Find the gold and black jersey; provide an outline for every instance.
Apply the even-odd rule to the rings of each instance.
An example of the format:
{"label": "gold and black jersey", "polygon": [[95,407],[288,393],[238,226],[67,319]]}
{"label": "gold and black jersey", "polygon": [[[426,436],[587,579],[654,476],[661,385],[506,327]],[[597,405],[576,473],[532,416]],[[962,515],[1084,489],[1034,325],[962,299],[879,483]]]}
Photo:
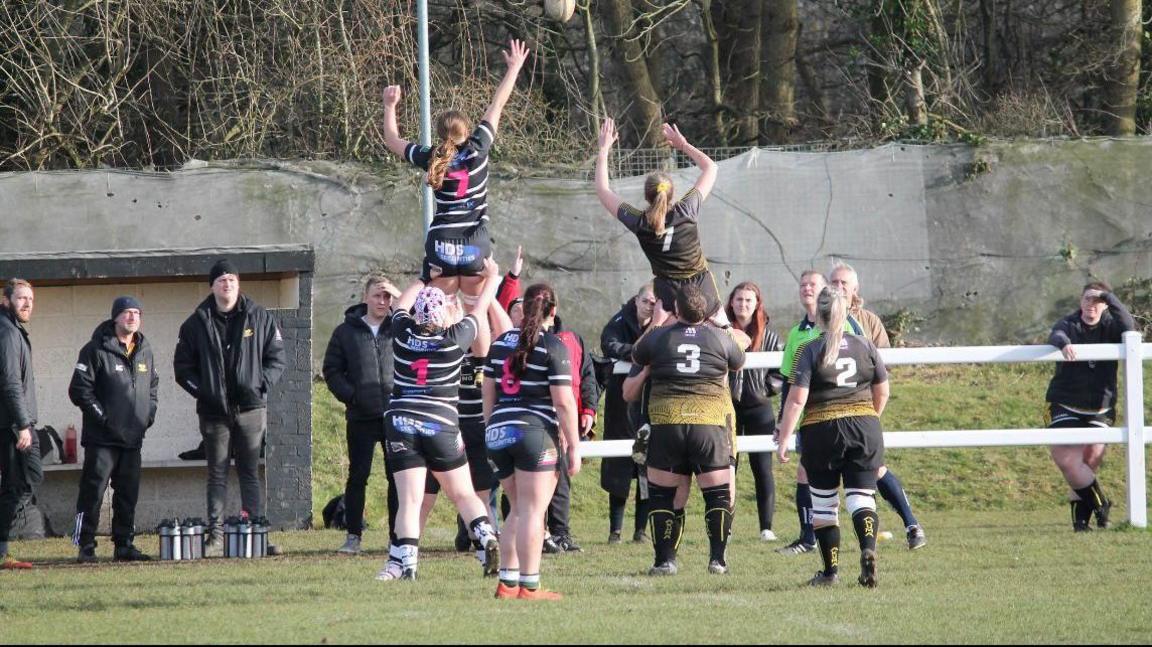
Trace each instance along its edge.
{"label": "gold and black jersey", "polygon": [[830,365],[823,364],[823,355],[827,338],[823,335],[803,345],[790,380],[792,384],[810,389],[804,413],[804,425],[840,418],[859,416],[877,416],[872,402],[871,385],[886,382],[888,378],[886,368],[875,346],[865,337],[852,334],[844,334],[841,340],[838,355],[834,363]]}
{"label": "gold and black jersey", "polygon": [[726,331],[709,326],[677,323],[649,333],[636,344],[632,352],[635,364],[651,367],[649,380],[651,387],[648,403],[648,414],[652,425],[677,424],[726,425],[734,415],[727,381],[728,372],[740,369],[745,362],[745,353]]}
{"label": "gold and black jersey", "polygon": [[698,231],[698,216],[702,201],[700,193],[693,188],[666,213],[664,231],[658,235],[648,224],[643,211],[626,204],[620,205],[616,217],[635,234],[655,276],[676,279],[690,278],[707,269],[707,263],[701,247]]}

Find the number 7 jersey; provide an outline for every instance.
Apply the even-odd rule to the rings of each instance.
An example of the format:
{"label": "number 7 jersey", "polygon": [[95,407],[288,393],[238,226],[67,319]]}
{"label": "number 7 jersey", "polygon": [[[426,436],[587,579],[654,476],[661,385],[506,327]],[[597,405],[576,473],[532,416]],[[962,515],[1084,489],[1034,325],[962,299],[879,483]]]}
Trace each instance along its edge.
{"label": "number 7 jersey", "polygon": [[633,359],[636,364],[651,367],[650,377],[651,389],[648,405],[649,418],[652,424],[677,424],[726,425],[734,411],[727,382],[729,371],[739,370],[745,362],[745,353],[727,331],[706,325],[691,325],[678,323],[649,332],[633,348]]}

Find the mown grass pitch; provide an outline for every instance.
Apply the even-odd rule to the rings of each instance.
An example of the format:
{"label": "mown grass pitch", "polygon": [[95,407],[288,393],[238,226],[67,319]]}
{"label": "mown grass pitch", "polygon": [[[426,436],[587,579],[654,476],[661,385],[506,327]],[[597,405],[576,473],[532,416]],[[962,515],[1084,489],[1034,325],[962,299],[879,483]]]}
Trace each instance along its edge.
{"label": "mown grass pitch", "polygon": [[52,563],[32,572],[0,572],[0,643],[51,642],[368,642],[547,643],[584,642],[658,643],[799,642],[840,643],[911,642],[1147,642],[1151,625],[1146,586],[1152,574],[1152,533],[1128,529],[1072,535],[1061,511],[1023,513],[986,512],[933,514],[928,546],[911,554],[899,540],[881,543],[881,587],[869,591],[854,584],[857,554],[849,531],[842,559],[843,582],[833,589],[809,589],[802,584],[819,566],[815,554],[787,558],[775,554],[744,524],[730,548],[731,575],[706,575],[706,543],[694,500],[678,577],[655,579],[641,574],[650,562],[650,546],[627,544],[611,546],[581,518],[576,531],[585,538],[585,552],[546,558],[543,582],[568,596],[560,603],[530,603],[492,600],[494,581],[481,579],[472,557],[450,553],[450,532],[437,527],[423,544],[420,581],[383,583],[372,579],[384,557],[383,532],[366,536],[371,555],[343,559],[331,553],[343,537],[334,531],[283,533],[276,537],[290,554],[265,560],[82,566],[69,564],[73,548],[64,539],[17,545],[24,556]]}
{"label": "mown grass pitch", "polygon": [[[586,552],[545,558],[544,585],[567,594],[564,602],[532,604],[491,600],[494,582],[480,578],[473,558],[451,553],[451,515],[441,501],[422,545],[421,579],[414,583],[379,583],[372,579],[386,556],[382,481],[377,470],[369,489],[367,557],[342,559],[333,554],[344,536],[334,531],[278,533],[274,537],[290,554],[268,560],[77,566],[73,546],[64,539],[13,544],[15,554],[43,564],[36,572],[0,572],[0,644],[35,642],[361,642],[552,643],[575,642],[665,643],[790,642],[863,643],[1148,642],[1152,629],[1146,584],[1152,577],[1152,532],[1130,528],[1072,535],[1063,486],[1043,447],[891,451],[888,463],[900,474],[928,536],[928,546],[913,554],[904,549],[897,517],[881,502],[881,525],[897,537],[880,545],[880,588],[871,591],[855,586],[856,544],[845,517],[841,586],[817,591],[802,585],[820,567],[817,555],[783,558],[758,540],[749,470],[742,469],[728,576],[709,576],[699,494],[693,493],[678,577],[654,580],[643,575],[652,558],[650,545],[607,545],[606,496],[599,488],[596,461],[573,484],[573,529]],[[884,421],[888,430],[1037,427],[1050,366],[1006,366],[900,368],[894,372],[894,396]],[[342,415],[322,385],[317,387],[314,411],[314,494],[318,510],[342,485],[345,468]],[[793,466],[776,466],[778,500],[775,529],[782,539],[793,539],[797,525],[792,500]],[[1125,520],[1123,451],[1114,446],[1100,477],[1118,503],[1113,517]],[[155,554],[156,537],[146,536],[139,545]],[[1152,406],[1152,384],[1146,383],[1146,401]],[[103,540],[100,555],[110,555],[109,541]]]}

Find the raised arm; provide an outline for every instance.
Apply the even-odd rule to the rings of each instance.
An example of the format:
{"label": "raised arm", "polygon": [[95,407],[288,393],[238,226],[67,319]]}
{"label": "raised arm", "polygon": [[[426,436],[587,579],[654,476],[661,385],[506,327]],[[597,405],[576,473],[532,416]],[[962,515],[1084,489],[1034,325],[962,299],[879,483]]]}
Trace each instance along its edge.
{"label": "raised arm", "polygon": [[596,193],[601,203],[611,216],[615,217],[622,200],[610,187],[609,181],[608,160],[612,147],[618,138],[614,120],[607,117],[603,122],[598,139],[599,145],[594,178]]}
{"label": "raised arm", "polygon": [[523,41],[512,39],[510,43],[509,51],[502,51],[507,67],[507,71],[496,91],[492,101],[483,118],[490,124],[494,135],[498,129],[501,113],[513,90],[519,73],[528,56],[528,50]]}
{"label": "raised arm", "polygon": [[706,199],[714,186],[718,173],[718,165],[712,159],[689,143],[676,126],[665,123],[662,128],[663,134],[671,147],[682,152],[691,159],[701,172],[694,186],[695,190],[700,194],[701,200]]}
{"label": "raised arm", "polygon": [[427,285],[421,280],[418,279],[405,288],[393,308],[393,312],[402,311],[407,312],[411,311],[420,292]]}
{"label": "raised arm", "polygon": [[397,124],[396,109],[401,99],[402,94],[400,86],[392,85],[384,89],[383,98],[385,111],[383,128],[384,128],[385,143],[388,149],[398,156],[403,157],[410,142],[402,138],[399,133]]}

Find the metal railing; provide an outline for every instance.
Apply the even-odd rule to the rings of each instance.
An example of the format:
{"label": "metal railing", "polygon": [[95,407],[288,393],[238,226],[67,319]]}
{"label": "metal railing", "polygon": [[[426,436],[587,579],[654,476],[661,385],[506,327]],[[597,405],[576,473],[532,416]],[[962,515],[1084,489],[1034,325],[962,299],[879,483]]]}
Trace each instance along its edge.
{"label": "metal railing", "polygon": [[[884,432],[885,448],[926,448],[1071,445],[1104,443],[1126,445],[1127,499],[1130,523],[1136,527],[1147,528],[1146,445],[1152,441],[1152,428],[1144,425],[1143,362],[1152,359],[1152,344],[1142,343],[1141,332],[1125,332],[1122,344],[1076,345],[1077,361],[1121,361],[1124,369],[1124,427],[1101,428],[945,430]],[[991,346],[881,349],[880,354],[886,365],[933,364],[1045,363],[1066,361],[1058,350],[1049,345]],[[582,457],[622,457],[631,455],[632,440],[581,442]],[[777,445],[771,436],[740,436],[737,441],[737,451],[746,452],[777,451]],[[778,368],[784,355],[779,352],[749,353],[745,368]],[[629,364],[622,362],[616,364],[615,373],[627,373]],[[794,449],[795,438],[789,444]]]}

